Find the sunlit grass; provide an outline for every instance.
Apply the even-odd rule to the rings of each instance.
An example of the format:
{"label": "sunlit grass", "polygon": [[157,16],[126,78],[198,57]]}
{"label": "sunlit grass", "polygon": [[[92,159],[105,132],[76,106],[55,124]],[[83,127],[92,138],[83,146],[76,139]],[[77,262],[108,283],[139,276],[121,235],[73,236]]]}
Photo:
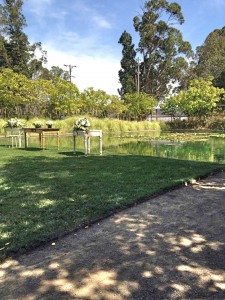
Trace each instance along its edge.
{"label": "sunlit grass", "polygon": [[131,205],[147,196],[155,194],[164,189],[169,188],[209,173],[214,170],[223,166],[219,164],[158,158],[148,156],[126,155],[105,155],[101,157],[97,155],[85,157],[81,154],[75,157],[71,151],[59,152],[55,149],[40,151],[36,148],[20,149],[10,149],[0,146],[0,214],[0,257],[2,258],[13,253],[34,247],[43,242],[59,236],[111,213],[118,209]]}

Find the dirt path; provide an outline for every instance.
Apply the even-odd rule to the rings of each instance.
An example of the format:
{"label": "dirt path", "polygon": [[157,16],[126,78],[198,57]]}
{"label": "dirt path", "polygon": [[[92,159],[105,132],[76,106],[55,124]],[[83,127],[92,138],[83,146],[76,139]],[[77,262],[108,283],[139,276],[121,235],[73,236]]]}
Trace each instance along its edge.
{"label": "dirt path", "polygon": [[167,299],[225,299],[225,172],[223,172],[191,185],[174,190],[130,209],[125,210],[88,228],[79,230],[76,234],[71,234],[55,242],[23,255],[16,259],[9,259],[0,266],[0,300],[63,299],[63,300],[72,299],[111,300],[134,299],[158,300]]}

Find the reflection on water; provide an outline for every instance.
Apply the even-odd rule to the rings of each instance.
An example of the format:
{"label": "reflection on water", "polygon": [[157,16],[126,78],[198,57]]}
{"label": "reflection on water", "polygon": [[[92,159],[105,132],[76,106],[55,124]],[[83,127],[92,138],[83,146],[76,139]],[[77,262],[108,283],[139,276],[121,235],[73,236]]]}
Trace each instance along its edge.
{"label": "reflection on water", "polygon": [[[204,138],[196,139],[193,133],[193,139],[191,138],[182,140],[182,137],[178,140],[174,137],[174,133],[168,134],[168,132],[165,140],[162,132],[149,132],[147,133],[115,134],[103,134],[103,155],[143,155],[163,157],[191,160],[218,162],[225,163],[225,139],[224,134],[214,136],[205,134]],[[73,139],[72,135],[62,135],[60,138],[60,151],[73,152]],[[98,137],[93,137],[91,140],[91,154],[95,155],[99,155],[99,142]],[[48,137],[46,140],[46,147],[49,149],[56,149],[56,139],[52,137]],[[82,137],[78,137],[76,140],[76,147],[78,152],[84,152],[84,141]],[[38,141],[37,137],[31,137],[29,142],[30,146],[37,147],[38,145]]]}
{"label": "reflection on water", "polygon": [[139,142],[131,142],[127,144],[120,145],[120,149],[125,153],[135,154],[142,155],[149,155],[153,156],[173,158],[189,160],[209,161],[214,162],[225,162],[225,156],[224,149],[225,143],[222,148],[218,143],[214,148],[210,141],[198,142],[184,142],[164,143],[159,141],[155,142]]}
{"label": "reflection on water", "polygon": [[145,155],[173,158],[189,160],[194,160],[216,162],[225,162],[225,137],[211,137],[213,136],[204,137],[204,140],[197,140],[189,141],[181,140],[177,141],[172,140],[166,140],[154,139],[150,135],[148,139],[139,137],[133,138],[133,140],[128,139],[120,139],[118,146],[109,146],[107,151],[112,151],[122,154]]}

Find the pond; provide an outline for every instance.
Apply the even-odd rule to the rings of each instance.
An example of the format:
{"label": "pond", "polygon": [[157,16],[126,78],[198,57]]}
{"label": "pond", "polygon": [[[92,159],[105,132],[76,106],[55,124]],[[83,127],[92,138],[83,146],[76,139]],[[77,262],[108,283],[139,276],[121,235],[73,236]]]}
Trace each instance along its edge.
{"label": "pond", "polygon": [[[173,158],[178,159],[218,162],[225,163],[225,133],[195,132],[165,132],[151,131],[153,132],[131,133],[121,133],[109,134],[103,133],[103,155],[142,155]],[[60,152],[69,152],[73,153],[73,138],[71,133],[69,134],[61,134],[60,139]],[[91,155],[99,155],[99,142],[98,137],[93,137],[91,140]],[[76,140],[77,144],[77,154],[84,155],[84,141],[82,137],[78,137]],[[47,149],[52,149],[56,150],[56,137],[46,137],[46,145]],[[29,147],[39,147],[37,135],[29,137]],[[24,140],[21,146],[24,147]]]}
{"label": "pond", "polygon": [[225,162],[225,134],[213,134],[179,133],[169,133],[161,132],[156,135],[138,135],[131,137],[108,137],[109,143],[105,150],[108,153],[140,155],[148,155],[152,156],[174,158],[178,159],[193,160],[217,162]]}
{"label": "pond", "polygon": [[[103,155],[143,155],[191,160],[218,162],[225,163],[225,134],[223,133],[186,132],[161,132],[151,131],[153,132],[137,133],[133,133],[103,134]],[[60,140],[60,152],[66,152],[70,151],[73,152],[73,138],[71,134],[61,135]],[[93,137],[91,140],[91,154],[95,155],[99,155],[99,142],[98,137]],[[84,151],[83,141],[83,137],[77,137],[77,151],[82,155]],[[46,145],[48,149],[55,148],[55,139],[48,137],[46,140]],[[33,146],[37,145],[38,141],[37,137],[34,137],[29,139]]]}

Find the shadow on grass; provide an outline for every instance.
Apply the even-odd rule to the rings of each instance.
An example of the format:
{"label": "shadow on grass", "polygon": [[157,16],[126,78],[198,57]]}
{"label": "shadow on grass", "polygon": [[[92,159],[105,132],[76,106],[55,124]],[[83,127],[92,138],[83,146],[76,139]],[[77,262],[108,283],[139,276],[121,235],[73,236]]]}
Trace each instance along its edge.
{"label": "shadow on grass", "polygon": [[39,151],[45,151],[43,150],[42,150],[38,147],[30,147],[28,148],[20,148],[19,150],[30,152]]}
{"label": "shadow on grass", "polygon": [[[87,229],[83,229],[58,241],[52,245],[48,245],[17,259],[6,262],[3,266],[1,271],[3,275],[1,282],[1,299],[24,299],[28,296],[37,299],[78,299],[102,300],[145,299],[224,299],[224,286],[225,274],[224,270],[225,254],[224,248],[225,244],[224,205],[224,198],[225,176],[221,174],[219,180],[204,181],[196,184],[192,187],[185,187],[182,192],[178,189],[122,212],[106,220]],[[115,156],[102,161],[108,162],[116,160]],[[153,164],[154,160],[147,158],[145,162]],[[194,166],[201,168],[203,164],[199,163]],[[135,161],[138,157],[132,157]],[[100,163],[100,159],[95,162]]]}
{"label": "shadow on grass", "polygon": [[1,253],[5,254],[31,248],[45,241],[59,236],[104,216],[109,215],[118,209],[127,207],[145,199],[161,190],[171,188],[191,179],[209,173],[220,165],[207,163],[138,156],[89,156],[84,158],[84,154],[71,160],[72,152],[67,152],[63,155],[56,153],[52,154],[47,151],[36,152],[36,148],[26,151],[26,156],[17,156],[10,158],[1,170],[1,176],[2,180],[0,194],[2,212],[1,221],[2,231],[0,245]]}
{"label": "shadow on grass", "polygon": [[65,151],[63,152],[59,152],[60,155],[69,156],[70,157],[85,156],[85,153],[83,152],[76,151],[76,154],[74,154],[74,152],[69,151]]}

